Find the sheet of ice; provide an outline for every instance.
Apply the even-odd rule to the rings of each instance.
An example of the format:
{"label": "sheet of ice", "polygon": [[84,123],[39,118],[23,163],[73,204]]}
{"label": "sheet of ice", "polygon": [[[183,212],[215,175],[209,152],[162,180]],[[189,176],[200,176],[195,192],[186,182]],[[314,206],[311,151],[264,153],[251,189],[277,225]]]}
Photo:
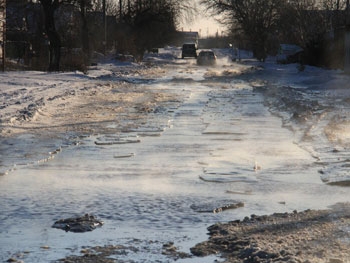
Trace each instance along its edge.
{"label": "sheet of ice", "polygon": [[[349,151],[347,132],[348,94],[346,90],[320,87],[317,78],[323,74],[332,74],[332,83],[346,83],[347,77],[334,71],[330,72],[308,67],[304,73],[297,72],[294,65],[277,65],[270,62],[264,64],[265,71],[250,71],[243,75],[235,74],[245,69],[262,67],[259,63],[249,61],[244,64],[220,65],[216,68],[197,68],[192,61],[182,61],[170,64],[171,69],[164,78],[148,80],[139,76],[129,76],[130,83],[134,80],[146,87],[171,93],[181,92],[185,100],[172,102],[148,115],[148,121],[138,127],[133,127],[131,123],[109,122],[108,127],[115,130],[114,134],[97,133],[82,137],[68,137],[65,142],[43,136],[3,137],[2,158],[4,168],[15,158],[16,162],[23,158],[26,164],[0,178],[0,259],[4,261],[17,252],[24,252],[24,260],[34,262],[55,260],[68,254],[78,254],[82,246],[134,243],[142,252],[126,255],[130,261],[148,257],[148,262],[169,260],[160,254],[162,244],[172,241],[184,251],[197,242],[206,238],[204,229],[215,222],[241,219],[250,214],[265,214],[296,210],[324,208],[339,201],[348,201],[349,195],[348,188],[327,185],[322,180],[322,175],[342,171],[331,158],[342,158],[342,165],[347,164],[346,157]],[[3,105],[10,104],[1,110],[1,128],[15,128],[7,123],[18,114],[18,105],[22,108],[34,101],[72,91],[72,84],[81,87],[120,79],[112,64],[100,65],[87,75],[79,73],[60,73],[46,74],[37,72],[7,73],[0,75],[2,82],[1,96]],[[105,226],[90,233],[78,235],[50,228],[57,219],[91,213],[105,221]],[[197,212],[190,207],[195,204],[226,203],[230,200],[244,202],[244,207],[215,214]],[[53,160],[33,165],[26,165],[40,153],[50,156],[56,149]],[[317,106],[316,116],[307,113],[310,105]],[[148,252],[141,249],[152,240],[156,241]],[[7,101],[18,96],[18,104]],[[234,74],[227,74],[227,67],[232,67]],[[318,173],[323,165],[327,165],[322,174]],[[289,94],[290,104],[282,94]],[[19,156],[13,155],[19,147]],[[29,152],[28,145],[34,145]],[[318,100],[318,105],[310,103]]]}

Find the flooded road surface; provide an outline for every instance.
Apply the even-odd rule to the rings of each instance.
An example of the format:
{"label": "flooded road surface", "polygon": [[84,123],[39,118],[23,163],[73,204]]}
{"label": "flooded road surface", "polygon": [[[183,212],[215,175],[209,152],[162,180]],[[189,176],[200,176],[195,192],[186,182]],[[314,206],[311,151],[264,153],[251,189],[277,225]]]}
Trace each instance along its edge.
{"label": "flooded road surface", "polygon": [[[150,82],[137,84],[150,89],[182,94],[183,101],[173,100],[154,111],[143,125],[135,127],[131,119],[120,128],[120,123],[115,123],[115,133],[80,136],[66,141],[44,140],[24,136],[21,140],[30,144],[32,154],[57,149],[54,159],[28,165],[18,164],[15,170],[0,178],[0,260],[5,261],[14,255],[21,255],[23,262],[48,262],[74,254],[78,255],[83,247],[113,244],[137,247],[138,251],[117,255],[115,259],[139,262],[170,262],[174,261],[161,253],[163,243],[172,242],[182,251],[189,252],[189,247],[206,238],[206,227],[216,222],[241,219],[252,214],[266,214],[297,210],[325,208],[335,203],[348,201],[348,188],[330,186],[321,181],[319,161],[304,144],[300,144],[295,134],[277,114],[272,114],[272,101],[267,108],[265,93],[251,85],[248,81],[238,77],[222,79],[217,77],[213,69],[201,68],[189,64],[176,66],[166,77]],[[104,221],[103,227],[87,233],[68,233],[51,227],[56,220],[90,213]],[[222,211],[214,209],[237,203],[244,203],[243,207]],[[8,148],[2,144],[3,150],[12,154],[14,142],[8,141]],[[179,259],[178,262],[196,262],[196,259]],[[206,258],[200,262],[213,262],[214,258]]]}

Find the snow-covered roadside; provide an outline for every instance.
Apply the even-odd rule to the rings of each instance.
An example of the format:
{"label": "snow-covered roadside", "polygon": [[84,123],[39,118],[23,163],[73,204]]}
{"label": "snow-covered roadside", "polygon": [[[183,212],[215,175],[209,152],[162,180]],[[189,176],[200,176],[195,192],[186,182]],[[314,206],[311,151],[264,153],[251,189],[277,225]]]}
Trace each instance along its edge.
{"label": "snow-covered roadside", "polygon": [[[350,137],[350,76],[345,74],[340,70],[332,70],[314,67],[306,65],[301,72],[299,64],[278,64],[275,57],[270,57],[264,62],[258,62],[252,58],[252,54],[247,51],[241,51],[241,60],[233,64],[251,66],[253,70],[245,72],[240,78],[250,82],[253,87],[265,95],[265,105],[276,115],[282,118],[283,126],[293,131],[295,143],[309,152],[315,159],[315,163],[320,167],[319,172],[323,181],[329,184],[344,185],[349,185],[350,179],[349,167]],[[230,56],[230,49],[216,51],[220,57]]]}
{"label": "snow-covered roadside", "polygon": [[[1,110],[0,114],[1,132],[2,136],[6,136],[18,132],[22,129],[34,126],[40,126],[40,120],[46,119],[42,124],[43,127],[60,126],[58,120],[53,115],[66,110],[73,105],[84,103],[84,99],[88,100],[88,96],[98,93],[108,92],[112,86],[117,87],[122,87],[133,81],[145,72],[150,70],[150,68],[136,64],[128,64],[124,65],[107,63],[92,68],[86,75],[81,72],[53,73],[26,71],[22,72],[12,71],[0,74],[1,87],[0,92],[0,106]],[[68,116],[67,121],[73,124],[77,121]],[[157,68],[153,68],[152,71],[157,75]]]}
{"label": "snow-covered roadside", "polygon": [[[138,64],[126,62],[122,63],[111,60],[91,68],[87,74],[76,72],[51,73],[28,71],[12,71],[0,73],[0,125],[1,155],[0,174],[4,174],[13,169],[19,164],[28,164],[47,160],[60,150],[61,146],[73,143],[76,136],[89,135],[98,131],[108,133],[108,124],[111,122],[121,130],[125,120],[137,114],[140,122],[143,118],[142,112],[145,113],[156,104],[169,99],[169,94],[164,94],[153,92],[146,88],[141,88],[134,84],[144,81],[151,81],[156,77],[162,76],[166,70],[151,63]],[[33,152],[33,145],[45,140],[50,142],[42,145],[42,152]],[[40,151],[39,146],[35,149]]]}
{"label": "snow-covered roadside", "polygon": [[350,174],[347,168],[349,166],[350,136],[350,76],[344,74],[338,70],[328,70],[307,66],[304,71],[299,71],[297,64],[285,65],[276,64],[274,60],[270,60],[263,64],[257,65],[263,69],[253,74],[255,80],[259,80],[259,83],[255,83],[256,88],[265,94],[266,104],[273,113],[281,117],[283,121],[283,125],[293,131],[295,135],[295,142],[310,153],[315,158],[315,162],[319,167],[319,172],[322,180],[329,184],[344,185],[349,185],[350,178]]}

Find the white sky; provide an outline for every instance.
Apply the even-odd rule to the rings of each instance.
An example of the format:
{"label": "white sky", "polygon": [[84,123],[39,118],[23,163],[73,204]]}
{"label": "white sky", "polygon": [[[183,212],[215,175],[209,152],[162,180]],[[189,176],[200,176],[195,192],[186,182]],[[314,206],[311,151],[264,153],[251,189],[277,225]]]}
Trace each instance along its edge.
{"label": "white sky", "polygon": [[186,31],[195,31],[199,32],[201,37],[214,36],[218,31],[220,36],[224,30],[225,32],[225,28],[222,25],[218,24],[215,20],[209,17],[208,18],[204,18],[198,19],[192,23],[190,23],[182,25],[183,30]]}
{"label": "white sky", "polygon": [[[200,10],[199,14],[197,16],[194,20],[193,22],[181,24],[179,30],[190,31],[196,31],[200,33],[200,37],[214,36],[218,31],[220,36],[223,33],[221,32],[226,30],[226,28],[215,21],[214,17],[212,16],[204,10]],[[197,4],[199,9],[200,6]]]}

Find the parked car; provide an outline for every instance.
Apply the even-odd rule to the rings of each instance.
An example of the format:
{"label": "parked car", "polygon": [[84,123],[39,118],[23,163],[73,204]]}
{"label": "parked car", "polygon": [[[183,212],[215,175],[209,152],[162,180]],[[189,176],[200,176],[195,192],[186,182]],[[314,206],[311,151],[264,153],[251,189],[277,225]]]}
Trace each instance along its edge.
{"label": "parked car", "polygon": [[197,51],[196,44],[183,44],[182,51],[182,55],[181,57],[183,58],[188,57],[192,57],[197,58]]}
{"label": "parked car", "polygon": [[126,62],[134,62],[136,61],[133,55],[125,54],[116,54],[116,55],[115,59],[119,61]]}
{"label": "parked car", "polygon": [[200,65],[216,65],[216,62],[217,58],[215,54],[212,50],[201,50],[197,58],[197,64]]}
{"label": "parked car", "polygon": [[295,63],[300,63],[302,60],[302,58],[304,50],[300,47],[296,45],[290,44],[281,44],[279,50],[279,52],[277,56],[277,62],[282,64]]}

